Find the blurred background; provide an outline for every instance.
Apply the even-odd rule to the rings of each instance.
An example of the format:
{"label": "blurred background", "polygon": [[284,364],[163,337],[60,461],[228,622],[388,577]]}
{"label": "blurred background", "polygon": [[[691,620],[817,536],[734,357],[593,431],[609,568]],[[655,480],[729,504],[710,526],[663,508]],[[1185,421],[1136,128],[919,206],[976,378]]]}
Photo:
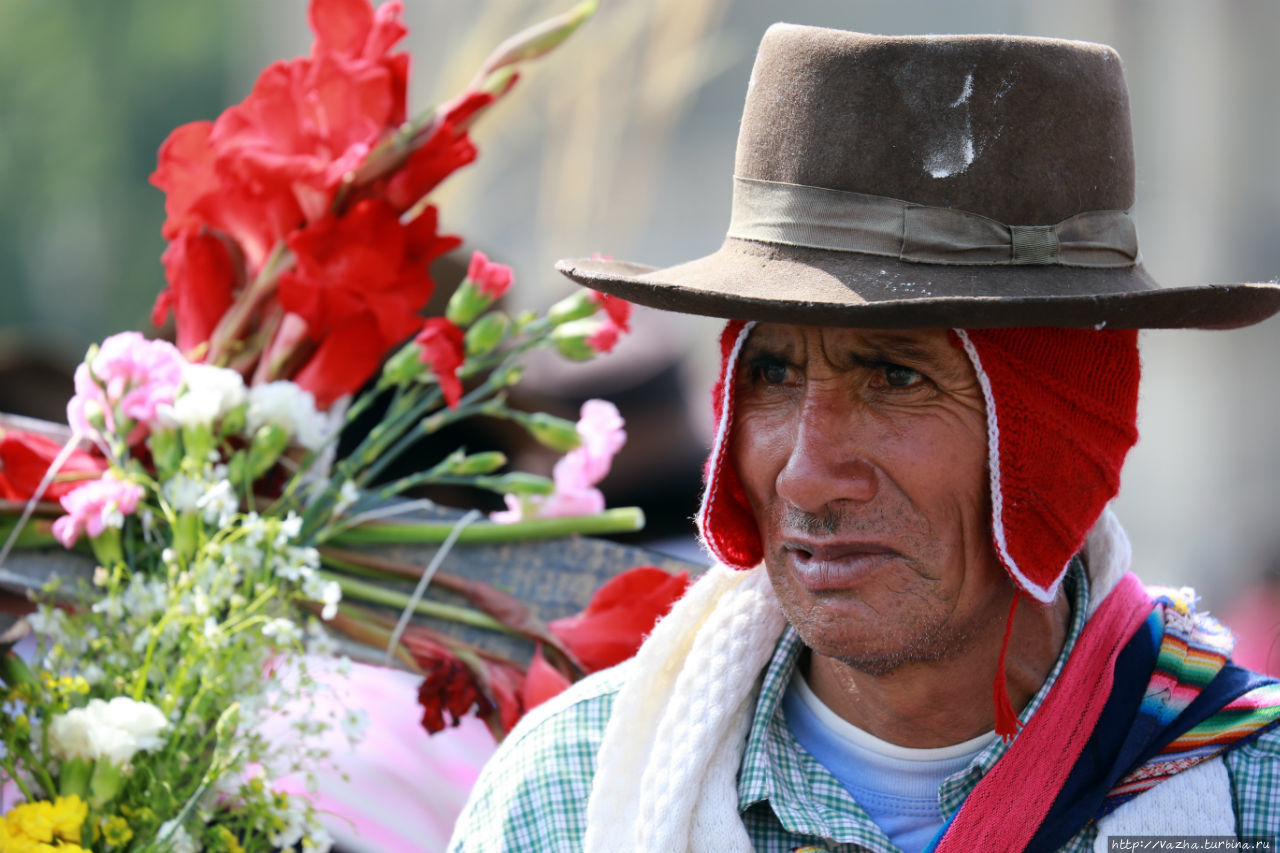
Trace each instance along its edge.
{"label": "blurred background", "polygon": [[[995,0],[960,3],[949,0],[602,0],[598,15],[557,53],[530,68],[516,91],[476,126],[479,161],[447,181],[438,196],[443,227],[466,238],[459,262],[475,247],[516,269],[519,306],[543,306],[570,290],[551,268],[556,258],[601,253],[658,266],[714,251],[727,225],[733,151],[747,77],[759,37],[774,20],[883,33],[998,32],[1085,39],[1113,44],[1125,60],[1133,105],[1139,178],[1137,215],[1146,265],[1165,284],[1274,281],[1280,272],[1280,95],[1280,5],[1271,0]],[[214,116],[246,95],[262,66],[309,49],[304,0],[223,0],[214,4],[158,0],[0,0],[0,392],[0,409],[61,420],[71,372],[90,342],[126,328],[153,333],[149,309],[161,287],[163,199],[147,182],[160,143],[177,124]],[[1141,441],[1130,457],[1117,510],[1134,540],[1137,570],[1150,582],[1194,584],[1210,609],[1224,609],[1255,582],[1280,551],[1280,442],[1275,437],[1280,319],[1239,332],[1144,332],[1145,383],[1140,412]],[[641,502],[652,519],[648,543],[690,555],[700,460],[708,435],[716,321],[641,312],[614,356],[584,367],[546,361],[530,371],[528,393],[556,401],[568,414],[586,396],[609,396],[624,410],[633,440],[603,487],[614,504]],[[570,5],[548,0],[405,1],[413,68],[409,100],[413,113],[459,91],[491,48],[504,37]]]}

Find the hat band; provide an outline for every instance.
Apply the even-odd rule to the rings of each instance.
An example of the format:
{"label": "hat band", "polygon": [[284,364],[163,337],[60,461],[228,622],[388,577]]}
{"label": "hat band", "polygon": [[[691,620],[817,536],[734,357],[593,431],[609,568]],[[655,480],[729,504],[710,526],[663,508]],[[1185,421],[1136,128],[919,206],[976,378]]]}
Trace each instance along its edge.
{"label": "hat band", "polygon": [[1082,212],[1054,225],[1011,226],[969,211],[920,205],[891,198],[789,183],[735,177],[730,237],[822,249],[887,256],[914,263],[969,265],[1009,265],[1028,264],[1110,268],[1131,267],[1139,261],[1136,228],[1128,212],[1112,210]]}

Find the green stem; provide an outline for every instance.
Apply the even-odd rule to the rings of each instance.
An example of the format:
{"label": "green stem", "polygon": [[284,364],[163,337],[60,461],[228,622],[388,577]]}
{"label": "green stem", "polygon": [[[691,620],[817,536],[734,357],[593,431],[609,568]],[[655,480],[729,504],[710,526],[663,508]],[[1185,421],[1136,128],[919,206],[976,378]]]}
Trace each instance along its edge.
{"label": "green stem", "polygon": [[262,301],[274,291],[278,276],[292,259],[284,240],[275,245],[255,279],[225,313],[211,336],[207,363],[220,364],[222,359],[227,358],[229,346],[242,334],[245,325],[256,313]]}
{"label": "green stem", "polygon": [[[474,392],[461,400],[458,409],[443,410],[428,418],[418,420],[415,426],[404,434],[388,449],[383,452],[357,478],[357,485],[364,486],[374,480],[389,465],[422,438],[435,432],[447,425],[481,413],[481,406],[475,405]],[[481,391],[486,386],[482,386],[475,391]],[[489,388],[485,393],[491,393],[493,389]]]}
{"label": "green stem", "polygon": [[0,764],[7,772],[7,778],[15,783],[22,793],[25,800],[32,803],[36,799],[18,772],[18,766],[14,761],[7,760],[0,760]]}
{"label": "green stem", "polygon": [[[474,522],[465,528],[458,537],[457,544],[488,544],[563,537],[575,534],[600,535],[634,532],[644,527],[644,514],[638,507],[623,507],[605,510],[597,515],[530,519],[506,524],[484,521]],[[367,523],[336,534],[328,541],[342,546],[377,544],[441,544],[455,525],[455,521]]]}
{"label": "green stem", "polygon": [[[483,612],[469,608],[424,599],[418,601],[414,609],[416,613],[475,627],[497,631],[519,637],[520,633]],[[336,581],[342,588],[344,597],[348,596],[372,603],[404,608],[410,603],[410,595],[342,575],[321,571],[320,575],[327,580]]]}

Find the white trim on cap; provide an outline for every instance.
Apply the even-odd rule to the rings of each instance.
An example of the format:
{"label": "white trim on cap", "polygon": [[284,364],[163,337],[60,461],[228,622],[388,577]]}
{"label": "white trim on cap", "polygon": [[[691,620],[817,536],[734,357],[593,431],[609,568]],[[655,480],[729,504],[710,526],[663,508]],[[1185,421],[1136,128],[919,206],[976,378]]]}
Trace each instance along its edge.
{"label": "white trim on cap", "polygon": [[1056,597],[1065,573],[1059,572],[1055,580],[1047,590],[1025,576],[1009,552],[1003,520],[1003,499],[1000,458],[999,423],[996,404],[989,377],[983,367],[976,348],[964,329],[952,329],[960,341],[973,366],[986,403],[988,442],[988,463],[992,510],[992,524],[993,538],[1001,561],[1006,569],[1021,588],[1038,601],[1045,604],[1051,603]]}
{"label": "white trim on cap", "polygon": [[740,352],[750,332],[756,326],[756,321],[748,321],[743,326],[722,368],[722,392],[721,411],[711,451],[711,464],[698,516],[698,524],[703,546],[715,559],[729,566],[730,562],[718,551],[710,534],[710,514],[719,487],[720,473],[733,414],[734,395],[733,391],[734,375]]}

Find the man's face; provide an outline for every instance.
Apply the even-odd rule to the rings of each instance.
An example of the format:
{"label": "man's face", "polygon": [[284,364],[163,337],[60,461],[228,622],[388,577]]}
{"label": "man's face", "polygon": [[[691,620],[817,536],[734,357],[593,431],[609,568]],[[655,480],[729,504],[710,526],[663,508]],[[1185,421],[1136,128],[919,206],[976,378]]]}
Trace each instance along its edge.
{"label": "man's face", "polygon": [[978,630],[1004,618],[1012,588],[995,556],[988,532],[987,437],[984,399],[971,363],[942,330],[876,331],[760,324],[754,328],[742,351],[735,378],[736,397],[731,456],[759,525],[767,568],[784,613],[812,650],[872,674],[884,674],[904,662],[940,660],[963,652]]}

